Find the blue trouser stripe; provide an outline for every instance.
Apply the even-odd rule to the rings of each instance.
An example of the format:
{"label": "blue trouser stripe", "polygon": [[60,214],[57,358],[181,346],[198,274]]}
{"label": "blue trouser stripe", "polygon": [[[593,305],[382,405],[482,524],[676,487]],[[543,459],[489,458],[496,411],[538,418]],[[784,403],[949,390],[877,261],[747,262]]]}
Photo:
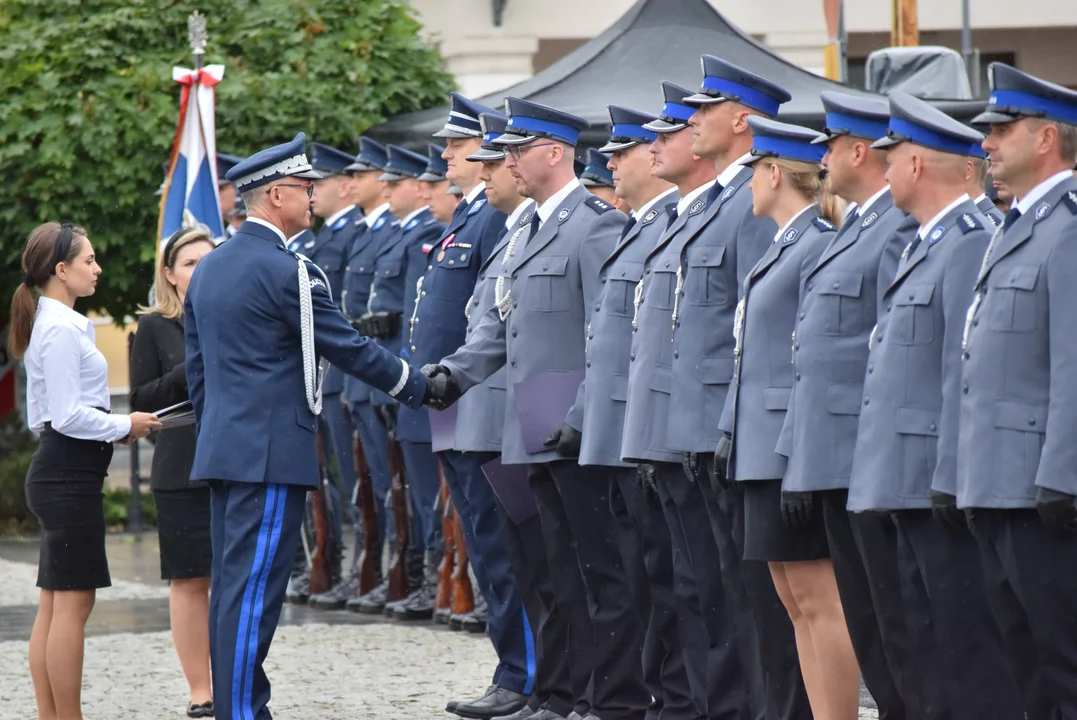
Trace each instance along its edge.
{"label": "blue trouser stripe", "polygon": [[527,671],[527,679],[521,694],[528,695],[532,693],[535,679],[536,663],[534,640],[526,609],[522,607],[523,619],[524,637]]}
{"label": "blue trouser stripe", "polygon": [[234,659],[232,693],[232,720],[254,720],[251,705],[251,696],[254,666],[257,660],[257,641],[262,609],[261,604],[272,556],[275,552],[274,538],[279,539],[284,504],[279,501],[280,492],[287,489],[275,484],[268,484],[266,491],[262,520],[260,525],[257,544],[251,571],[247,579],[240,615]]}

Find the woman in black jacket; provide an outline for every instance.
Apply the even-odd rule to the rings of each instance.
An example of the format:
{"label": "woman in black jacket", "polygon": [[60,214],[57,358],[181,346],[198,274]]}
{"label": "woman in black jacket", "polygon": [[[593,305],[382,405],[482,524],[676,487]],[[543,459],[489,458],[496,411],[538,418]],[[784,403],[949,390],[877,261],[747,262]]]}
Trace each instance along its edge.
{"label": "woman in black jacket", "polygon": [[[210,530],[210,489],[204,484],[189,484],[196,442],[194,425],[162,430],[156,439],[150,482],[156,504],[162,578],[170,581],[170,620],[174,644],[190,689],[189,717],[213,717],[213,707],[210,668],[209,625],[209,592],[212,558]],[[215,246],[205,228],[187,228],[176,232],[165,245],[156,270],[155,307],[142,313],[132,346],[130,406],[135,410],[156,411],[189,399],[185,369],[185,345],[183,319],[183,299],[198,260]]]}

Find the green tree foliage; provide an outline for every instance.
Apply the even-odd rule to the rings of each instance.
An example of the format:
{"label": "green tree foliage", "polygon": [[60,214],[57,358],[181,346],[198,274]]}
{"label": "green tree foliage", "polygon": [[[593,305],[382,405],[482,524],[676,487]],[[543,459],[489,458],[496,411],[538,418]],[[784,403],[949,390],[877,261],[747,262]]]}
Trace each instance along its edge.
{"label": "green tree foliage", "polygon": [[172,66],[191,67],[186,18],[196,9],[207,14],[208,42],[204,64],[224,64],[225,78],[217,87],[217,135],[219,151],[242,155],[306,132],[309,137],[345,149],[355,149],[358,133],[390,116],[443,103],[453,84],[437,51],[423,41],[405,0],[219,0],[201,4],[187,0],[3,0],[0,5],[0,290],[1,316],[20,277],[20,256],[28,234],[38,223],[57,218],[86,226],[104,269],[98,291],[81,309],[102,311],[120,319],[145,300],[152,278],[162,161],[167,160],[177,122],[180,87],[171,80]]}

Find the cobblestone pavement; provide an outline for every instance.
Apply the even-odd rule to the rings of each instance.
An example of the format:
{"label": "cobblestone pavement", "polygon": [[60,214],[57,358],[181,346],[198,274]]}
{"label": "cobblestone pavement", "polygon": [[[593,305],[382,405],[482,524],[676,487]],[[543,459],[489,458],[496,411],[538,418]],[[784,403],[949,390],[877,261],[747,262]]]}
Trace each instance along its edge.
{"label": "cobblestone pavement", "polygon": [[[497,658],[486,638],[423,625],[409,625],[342,612],[321,612],[302,607],[286,606],[265,668],[274,688],[270,708],[280,720],[437,720],[456,717],[443,712],[447,699],[479,695],[487,685]],[[186,688],[168,631],[167,589],[156,577],[156,541],[151,535],[140,537],[110,536],[108,549],[114,587],[100,591],[87,631],[83,696],[85,718],[95,720],[114,717],[135,720],[185,717]],[[32,720],[36,715],[27,663],[27,640],[36,610],[36,546],[31,542],[3,542],[0,551],[0,720]],[[876,710],[864,708],[860,720],[878,719]]]}

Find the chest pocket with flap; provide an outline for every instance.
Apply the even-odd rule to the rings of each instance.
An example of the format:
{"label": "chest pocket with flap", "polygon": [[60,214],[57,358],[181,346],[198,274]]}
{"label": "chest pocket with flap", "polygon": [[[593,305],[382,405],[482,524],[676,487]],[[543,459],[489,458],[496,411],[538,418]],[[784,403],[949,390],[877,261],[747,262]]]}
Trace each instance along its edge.
{"label": "chest pocket with flap", "polygon": [[984,299],[987,321],[991,329],[1012,332],[1030,332],[1036,329],[1037,321],[1038,302],[1035,290],[1040,268],[1034,265],[1018,265],[1010,268],[994,268],[989,279],[989,293]]}
{"label": "chest pocket with flap", "polygon": [[724,306],[730,302],[730,297],[736,298],[736,278],[727,277],[727,270],[723,267],[725,259],[726,246],[702,246],[690,248],[687,255],[684,282],[684,301],[691,305],[712,306]]}
{"label": "chest pocket with flap", "polygon": [[932,300],[935,289],[935,284],[911,284],[902,287],[895,291],[893,299],[893,316],[889,332],[893,334],[893,341],[900,345],[926,345],[934,342],[934,310]]}
{"label": "chest pocket with flap", "polygon": [[524,297],[523,301],[528,309],[539,312],[564,312],[572,306],[572,296],[569,279],[566,275],[569,257],[565,256],[531,258],[522,270],[523,277],[517,280],[525,285]]}
{"label": "chest pocket with flap", "polygon": [[602,272],[602,286],[604,290],[602,306],[604,311],[608,314],[620,317],[632,317],[634,313],[634,307],[635,289],[643,274],[643,262],[619,261]]}

